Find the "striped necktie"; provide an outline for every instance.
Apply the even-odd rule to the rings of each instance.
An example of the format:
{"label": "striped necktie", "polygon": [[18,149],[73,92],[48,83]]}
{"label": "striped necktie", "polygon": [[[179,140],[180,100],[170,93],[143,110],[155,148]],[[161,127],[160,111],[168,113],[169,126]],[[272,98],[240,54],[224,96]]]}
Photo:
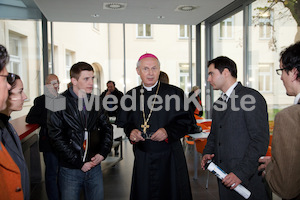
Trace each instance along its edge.
{"label": "striped necktie", "polygon": [[226,103],[227,101],[227,97],[229,97],[225,94],[227,93],[222,93],[221,97],[222,101]]}

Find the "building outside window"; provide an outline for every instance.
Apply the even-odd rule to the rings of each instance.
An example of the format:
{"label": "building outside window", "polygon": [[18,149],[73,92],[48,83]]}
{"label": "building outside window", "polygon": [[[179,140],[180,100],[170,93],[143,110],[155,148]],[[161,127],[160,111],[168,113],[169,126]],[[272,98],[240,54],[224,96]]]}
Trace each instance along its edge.
{"label": "building outside window", "polygon": [[73,64],[72,53],[70,51],[66,51],[65,61],[66,63],[65,62],[66,69],[65,67],[66,71],[66,79],[69,80],[70,78],[70,70]]}
{"label": "building outside window", "polygon": [[[243,26],[242,26],[244,18],[243,17],[243,10],[234,14],[226,19],[215,24],[212,29],[212,37],[217,38],[221,36],[221,33],[223,33],[222,37],[227,39],[232,36],[233,28],[235,33],[235,38],[230,40],[213,40],[212,45],[212,58],[215,58],[219,56],[226,56],[233,60],[236,64],[238,69],[237,80],[243,83],[243,72],[244,74],[243,65],[244,60],[243,53],[243,47],[239,44],[243,44],[244,39],[243,34]],[[212,90],[210,94],[213,94],[213,101],[216,101],[220,96],[220,90]],[[235,19],[235,23],[233,23],[233,19]],[[223,29],[223,32],[220,31]],[[209,84],[208,82],[205,83]]]}
{"label": "building outside window", "polygon": [[190,80],[189,69],[189,65],[186,63],[181,63],[180,65],[179,63],[180,69],[180,88],[186,93],[184,94],[188,94],[191,87],[190,86]]}
{"label": "building outside window", "polygon": [[[275,69],[279,68],[279,64],[280,52],[285,48],[295,42],[295,38],[297,38],[297,24],[290,10],[282,2],[278,1],[277,3],[264,0],[258,0],[249,5],[249,19],[252,19],[250,24],[248,33],[249,37],[248,44],[248,55],[250,68],[248,68],[248,86],[260,91],[266,100],[268,106],[269,120],[273,120],[276,113],[287,106],[292,104],[294,98],[286,95],[286,90],[279,76],[276,74]],[[276,91],[272,89],[276,87]]]}
{"label": "building outside window", "polygon": [[53,73],[53,68],[52,59],[51,46],[49,46],[48,49],[48,71],[49,75],[51,73]]}
{"label": "building outside window", "polygon": [[10,58],[10,62],[9,66],[8,71],[19,75],[21,76],[22,74],[22,62],[21,64],[22,56],[22,51],[21,42],[20,38],[12,36],[9,39],[9,48]]}
{"label": "building outside window", "polygon": [[273,18],[273,12],[271,11],[262,11],[259,15],[259,39],[270,39],[272,36],[272,30],[273,22],[272,24]]}
{"label": "building outside window", "polygon": [[267,64],[259,64],[258,73],[258,77],[259,85],[258,83],[259,88],[258,88],[260,92],[272,92],[272,80],[273,74],[272,76],[273,68],[271,63]]}
{"label": "building outside window", "polygon": [[221,22],[220,23],[220,39],[231,39],[233,38],[234,24],[234,20],[233,16],[230,17]]}
{"label": "building outside window", "polygon": [[140,38],[151,38],[152,36],[152,32],[151,28],[152,30],[151,24],[138,24],[137,27],[137,37]]}
{"label": "building outside window", "polygon": [[189,31],[190,33],[190,29],[188,25],[179,25],[179,38],[182,39],[188,39],[190,34]]}

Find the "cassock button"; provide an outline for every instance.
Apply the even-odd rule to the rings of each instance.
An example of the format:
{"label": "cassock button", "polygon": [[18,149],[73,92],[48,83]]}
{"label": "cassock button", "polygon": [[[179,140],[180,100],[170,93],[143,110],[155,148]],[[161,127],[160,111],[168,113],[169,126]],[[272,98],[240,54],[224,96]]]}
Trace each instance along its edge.
{"label": "cassock button", "polygon": [[22,189],[19,187],[17,187],[15,191],[16,192],[20,192]]}
{"label": "cassock button", "polygon": [[221,143],[219,141],[219,146],[221,146]]}
{"label": "cassock button", "polygon": [[220,160],[219,163],[222,163],[222,160]]}
{"label": "cassock button", "polygon": [[220,125],[220,128],[222,128],[222,125]]}

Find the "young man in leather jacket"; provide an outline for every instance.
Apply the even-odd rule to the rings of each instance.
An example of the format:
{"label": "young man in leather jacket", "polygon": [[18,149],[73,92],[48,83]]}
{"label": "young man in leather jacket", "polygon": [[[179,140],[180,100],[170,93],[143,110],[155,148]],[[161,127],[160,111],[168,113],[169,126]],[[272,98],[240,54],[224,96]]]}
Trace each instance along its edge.
{"label": "young man in leather jacket", "polygon": [[[54,112],[49,111],[48,125],[49,133],[53,148],[57,153],[59,159],[60,169],[58,177],[62,200],[67,199],[78,199],[83,188],[86,199],[103,199],[103,181],[100,163],[104,160],[110,151],[112,146],[112,127],[103,109],[98,107],[99,103],[96,98],[100,97],[92,94],[93,88],[94,70],[90,64],[83,62],[78,62],[72,66],[70,72],[72,87],[68,88],[62,95],[65,100],[65,109]],[[54,99],[54,106],[56,106]]]}

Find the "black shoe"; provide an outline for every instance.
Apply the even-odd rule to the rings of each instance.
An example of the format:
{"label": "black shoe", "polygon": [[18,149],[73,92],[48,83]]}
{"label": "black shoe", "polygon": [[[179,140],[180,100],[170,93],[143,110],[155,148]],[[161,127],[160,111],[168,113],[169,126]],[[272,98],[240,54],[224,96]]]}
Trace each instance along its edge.
{"label": "black shoe", "polygon": [[119,152],[115,152],[115,156],[119,156]]}

